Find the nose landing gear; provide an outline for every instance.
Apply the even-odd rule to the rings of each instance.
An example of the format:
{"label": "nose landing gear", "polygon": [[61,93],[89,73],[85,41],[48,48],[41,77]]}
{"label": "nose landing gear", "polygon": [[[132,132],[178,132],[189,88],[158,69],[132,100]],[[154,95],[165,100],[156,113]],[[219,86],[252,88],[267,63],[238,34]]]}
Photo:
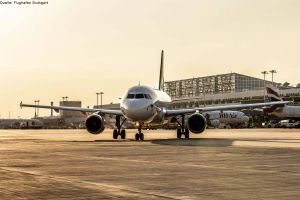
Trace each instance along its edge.
{"label": "nose landing gear", "polygon": [[144,139],[144,134],[142,133],[136,133],[135,137],[136,141],[140,140],[143,141]]}
{"label": "nose landing gear", "polygon": [[141,124],[138,129],[138,133],[135,134],[135,138],[137,142],[139,140],[143,141],[144,139],[144,135],[141,131]]}

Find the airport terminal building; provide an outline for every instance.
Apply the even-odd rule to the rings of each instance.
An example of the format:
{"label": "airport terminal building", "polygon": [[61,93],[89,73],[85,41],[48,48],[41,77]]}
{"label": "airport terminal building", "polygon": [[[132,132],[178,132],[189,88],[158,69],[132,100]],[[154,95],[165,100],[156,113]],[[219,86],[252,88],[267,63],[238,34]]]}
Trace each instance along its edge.
{"label": "airport terminal building", "polygon": [[[273,85],[276,87],[280,87],[279,83],[272,82],[257,78],[237,73],[227,73],[218,75],[186,79],[165,82],[164,86],[165,92],[169,94],[173,101],[173,108],[179,108],[202,107],[208,105],[232,104],[264,102],[264,97],[265,93],[264,91],[265,85]],[[300,102],[300,88],[288,88],[279,91],[280,95],[286,100],[291,100],[296,102]]]}

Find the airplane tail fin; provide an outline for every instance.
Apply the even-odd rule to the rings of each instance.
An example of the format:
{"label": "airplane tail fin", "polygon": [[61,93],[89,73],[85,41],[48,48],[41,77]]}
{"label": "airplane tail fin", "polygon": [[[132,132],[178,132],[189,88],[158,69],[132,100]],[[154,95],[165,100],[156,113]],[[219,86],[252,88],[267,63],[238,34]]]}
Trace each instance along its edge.
{"label": "airplane tail fin", "polygon": [[162,49],[161,56],[160,70],[159,83],[159,90],[164,90],[164,76],[163,72],[164,62],[164,52]]}
{"label": "airplane tail fin", "polygon": [[[282,99],[279,94],[277,90],[276,90],[274,86],[270,85],[268,86],[266,86],[267,94],[268,97],[271,102],[278,101],[282,101]],[[265,113],[269,114],[280,108],[284,107],[284,105],[274,105],[263,109]]]}
{"label": "airplane tail fin", "polygon": [[267,95],[269,99],[269,100],[273,102],[274,101],[282,101],[282,99],[279,94],[277,90],[271,85],[267,86],[266,85]]}

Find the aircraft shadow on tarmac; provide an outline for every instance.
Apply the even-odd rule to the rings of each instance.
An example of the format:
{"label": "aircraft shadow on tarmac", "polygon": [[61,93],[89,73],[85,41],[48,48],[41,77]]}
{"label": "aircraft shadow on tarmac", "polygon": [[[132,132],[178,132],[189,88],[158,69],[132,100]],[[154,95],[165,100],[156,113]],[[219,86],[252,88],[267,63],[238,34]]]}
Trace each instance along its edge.
{"label": "aircraft shadow on tarmac", "polygon": [[[221,147],[232,146],[234,140],[226,139],[217,139],[199,138],[194,138],[190,139],[158,139],[148,140],[142,141],[143,142],[150,142],[154,144],[163,145],[184,146],[188,146],[216,147]],[[92,142],[107,143],[112,143],[110,142],[116,143],[133,142],[142,142],[141,141],[136,141],[133,139],[128,139],[126,140],[104,140],[84,141],[71,141],[74,142],[88,142],[88,143]]]}
{"label": "aircraft shadow on tarmac", "polygon": [[[173,138],[175,139],[160,139],[146,140],[141,142],[150,142],[153,144],[162,145],[183,146],[207,147],[222,147],[233,146],[233,143],[237,141],[250,142],[261,142],[274,143],[278,142],[291,143],[296,143],[300,144],[300,140],[298,139],[245,139],[226,139],[204,138],[197,138],[183,139],[179,139]],[[136,142],[138,143],[142,141],[136,141],[133,139],[127,139],[125,140],[105,140],[83,141],[71,141],[74,142],[86,142],[91,143],[89,142],[109,143],[117,143]]]}
{"label": "aircraft shadow on tarmac", "polygon": [[221,139],[201,138],[196,138],[192,139],[185,140],[185,139],[180,140],[176,139],[166,139],[152,140],[151,142],[155,144],[164,145],[183,146],[187,146],[208,147],[220,147],[233,146],[233,143],[237,141],[246,142],[252,142],[273,143],[279,143],[277,142],[284,143],[289,143],[300,144],[300,140],[298,139]]}
{"label": "aircraft shadow on tarmac", "polygon": [[188,146],[207,147],[221,147],[232,146],[234,140],[226,139],[217,139],[199,138],[192,138],[192,139],[185,140],[187,139],[166,139],[152,140],[151,142],[154,144],[164,145],[183,146]]}

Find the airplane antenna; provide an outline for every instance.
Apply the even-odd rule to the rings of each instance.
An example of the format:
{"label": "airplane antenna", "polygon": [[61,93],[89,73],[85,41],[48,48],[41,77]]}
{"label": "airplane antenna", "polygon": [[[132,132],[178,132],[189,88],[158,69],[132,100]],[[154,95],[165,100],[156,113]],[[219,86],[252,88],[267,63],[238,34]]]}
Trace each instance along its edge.
{"label": "airplane antenna", "polygon": [[164,90],[164,77],[163,73],[164,59],[164,52],[162,49],[161,56],[160,70],[159,83],[159,90],[165,91]]}

